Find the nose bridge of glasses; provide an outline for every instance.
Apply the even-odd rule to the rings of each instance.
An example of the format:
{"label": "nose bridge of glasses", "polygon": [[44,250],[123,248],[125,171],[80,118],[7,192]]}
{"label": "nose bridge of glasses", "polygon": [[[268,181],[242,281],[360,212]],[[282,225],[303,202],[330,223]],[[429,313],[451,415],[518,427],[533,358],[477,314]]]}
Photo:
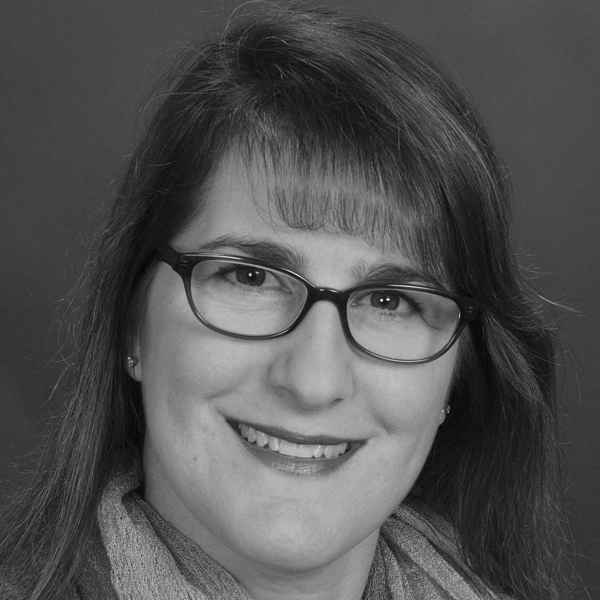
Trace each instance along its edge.
{"label": "nose bridge of glasses", "polygon": [[344,309],[346,301],[346,295],[341,291],[331,288],[313,287],[315,288],[310,289],[307,300],[308,308],[312,307],[316,302],[323,301],[331,302],[337,307],[341,317],[345,319],[345,313]]}
{"label": "nose bridge of glasses", "polygon": [[341,321],[342,327],[346,336],[348,335],[347,326],[347,318],[346,309],[347,293],[332,288],[314,287],[307,287],[308,294],[305,303],[304,309],[300,316],[300,320],[304,319],[314,304],[321,301],[325,301],[333,303],[336,307]]}

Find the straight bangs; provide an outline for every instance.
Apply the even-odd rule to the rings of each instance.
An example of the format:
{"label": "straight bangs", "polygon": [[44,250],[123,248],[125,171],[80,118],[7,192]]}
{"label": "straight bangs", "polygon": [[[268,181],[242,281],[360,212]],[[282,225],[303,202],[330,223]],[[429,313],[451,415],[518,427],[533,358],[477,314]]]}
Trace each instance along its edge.
{"label": "straight bangs", "polygon": [[257,186],[259,177],[267,189],[267,219],[277,217],[292,228],[340,233],[360,238],[383,251],[401,254],[414,264],[428,279],[438,282],[440,286],[456,285],[450,278],[447,257],[457,255],[445,218],[443,195],[432,174],[411,172],[395,158],[384,156],[385,150],[375,152],[362,146],[349,148],[332,140],[301,140],[280,134],[267,138],[249,137],[242,141],[238,138],[232,145],[248,175],[250,190]]}

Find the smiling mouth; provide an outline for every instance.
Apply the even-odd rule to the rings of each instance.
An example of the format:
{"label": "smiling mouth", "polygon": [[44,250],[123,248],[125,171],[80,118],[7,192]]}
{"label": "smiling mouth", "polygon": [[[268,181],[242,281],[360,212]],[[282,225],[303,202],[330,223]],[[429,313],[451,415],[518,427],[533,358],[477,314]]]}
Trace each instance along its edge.
{"label": "smiling mouth", "polygon": [[295,443],[282,437],[278,437],[266,433],[254,427],[239,422],[235,428],[238,433],[245,441],[254,446],[281,455],[294,458],[320,460],[334,459],[342,456],[351,450],[351,443],[347,442],[332,444],[316,443],[312,444],[302,443]]}

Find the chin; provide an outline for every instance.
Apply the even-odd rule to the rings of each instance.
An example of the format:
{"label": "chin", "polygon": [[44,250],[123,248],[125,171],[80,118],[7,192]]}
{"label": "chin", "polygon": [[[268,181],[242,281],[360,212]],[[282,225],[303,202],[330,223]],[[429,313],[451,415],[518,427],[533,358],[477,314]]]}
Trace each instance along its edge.
{"label": "chin", "polygon": [[[333,561],[348,550],[342,546],[342,540],[331,532],[313,507],[297,504],[288,500],[273,510],[263,510],[262,515],[256,515],[250,520],[251,526],[246,525],[244,539],[244,553],[252,562],[260,563],[265,570],[273,569],[282,572],[296,573],[316,570]],[[241,541],[238,536],[237,543]]]}

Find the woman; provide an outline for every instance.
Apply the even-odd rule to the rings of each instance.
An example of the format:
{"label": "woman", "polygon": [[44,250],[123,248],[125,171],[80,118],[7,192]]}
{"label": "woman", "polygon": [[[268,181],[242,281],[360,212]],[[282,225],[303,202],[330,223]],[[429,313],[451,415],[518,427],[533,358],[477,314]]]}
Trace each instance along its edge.
{"label": "woman", "polygon": [[9,510],[10,522],[0,547],[6,596],[18,598],[461,598],[562,598],[557,535],[552,339],[533,302],[524,294],[508,243],[506,176],[473,106],[426,53],[384,25],[331,11],[290,8],[234,19],[220,39],[191,47],[167,84],[163,99],[127,170],[89,277],[87,303],[79,324],[72,390],[62,420],[51,433],[35,479]]}

